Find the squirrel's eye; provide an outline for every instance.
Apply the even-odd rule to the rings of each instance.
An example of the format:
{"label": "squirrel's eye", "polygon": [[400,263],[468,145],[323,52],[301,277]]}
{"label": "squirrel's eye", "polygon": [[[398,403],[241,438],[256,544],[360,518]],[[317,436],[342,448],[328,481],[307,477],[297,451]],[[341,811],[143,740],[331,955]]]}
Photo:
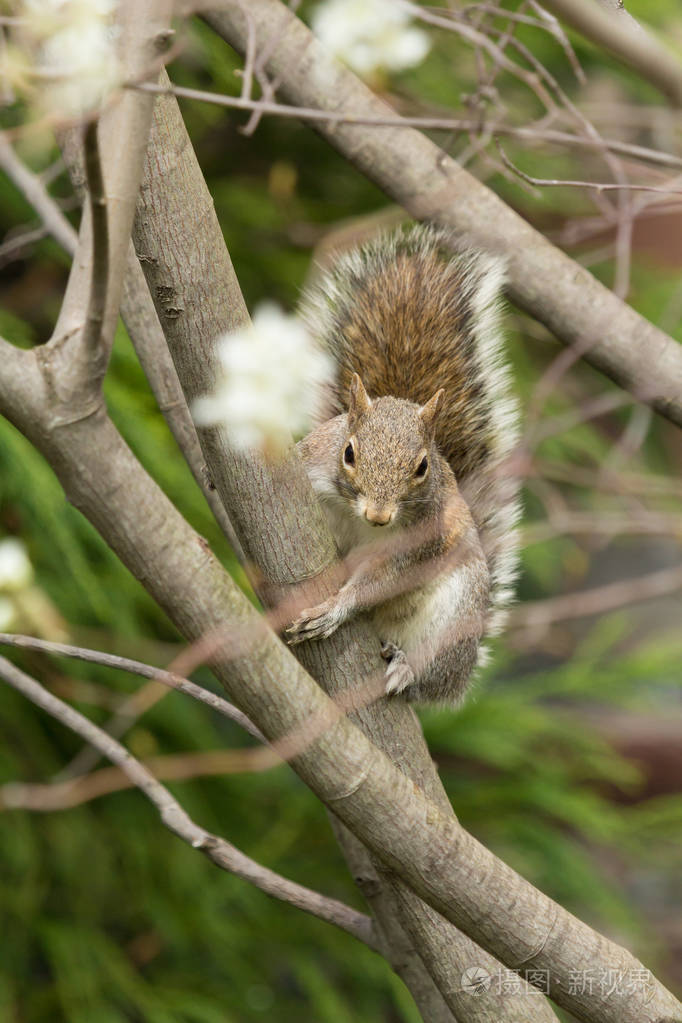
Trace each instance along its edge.
{"label": "squirrel's eye", "polygon": [[355,466],[355,454],[353,446],[351,443],[348,443],[344,451],[344,463],[348,466]]}
{"label": "squirrel's eye", "polygon": [[427,472],[428,466],[428,461],[426,455],[421,461],[417,467],[415,471],[415,476],[419,478],[423,478]]}

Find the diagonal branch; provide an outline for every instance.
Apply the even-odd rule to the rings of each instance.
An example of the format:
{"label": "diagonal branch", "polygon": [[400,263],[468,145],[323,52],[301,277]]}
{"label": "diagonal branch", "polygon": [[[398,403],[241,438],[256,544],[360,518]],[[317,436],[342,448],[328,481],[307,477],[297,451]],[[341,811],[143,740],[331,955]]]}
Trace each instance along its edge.
{"label": "diagonal branch", "polygon": [[177,836],[192,847],[201,851],[220,868],[250,882],[270,896],[286,902],[344,930],[373,949],[377,948],[369,918],[336,900],[327,898],[312,890],[286,879],[251,859],[230,843],[195,824],[171,793],[125,748],[73,708],[49,692],[35,680],[0,656],[0,678],[53,717],[94,746],[123,772],[157,809],[164,825]]}
{"label": "diagonal branch", "polygon": [[[236,707],[221,697],[170,670],[158,668],[148,664],[127,658],[81,647],[58,643],[18,634],[0,633],[0,645],[6,645],[21,649],[28,649],[51,654],[55,656],[63,656],[101,665],[147,678],[198,700],[237,724],[260,742],[266,741],[263,735],[249,719]],[[117,713],[125,715],[125,701]],[[113,734],[109,728],[107,734]]]}
{"label": "diagonal branch", "polygon": [[[216,338],[227,329],[233,329],[247,314],[210,197],[173,96],[158,97],[139,207],[132,235],[188,402],[211,389],[216,376]],[[333,584],[325,570],[336,556],[328,528],[297,456],[274,464],[232,450],[223,432],[201,430],[200,437],[208,466],[246,555],[259,573],[261,597],[270,605],[283,597],[292,586],[308,581],[308,603],[328,594],[322,588]],[[474,1003],[458,986],[463,971],[475,960],[494,973],[500,966],[430,910],[403,885],[398,896],[385,876],[388,897],[402,916],[413,943],[456,1016],[465,1009],[473,1023],[491,1019],[510,1021],[554,1019],[549,1006],[534,998],[532,1008],[524,997],[507,1001],[491,991]],[[452,816],[452,811],[412,711],[400,701],[358,709],[355,718],[367,735]],[[302,662],[327,691],[340,698],[373,675],[380,664],[377,640],[366,622],[357,619],[323,644],[305,645],[300,652]]]}
{"label": "diagonal branch", "polygon": [[[276,638],[204,544],[140,466],[103,412],[55,430],[49,428],[37,363],[31,357],[2,409],[52,463],[72,504],[82,511],[191,641],[229,622],[252,639],[246,648],[232,652],[228,646],[214,652],[210,663],[229,695],[272,742],[293,732],[305,732],[311,720],[331,722],[329,728],[298,753],[291,765],[307,785],[384,864],[402,878],[430,906],[511,969],[535,970],[538,984],[549,978],[551,997],[584,1023],[653,1023],[681,1017],[682,1006],[632,955],[562,909],[486,850],[346,718]],[[591,969],[596,961],[606,971],[649,978],[644,989],[598,1000],[570,985],[574,971]],[[507,1003],[526,1005],[526,1020],[552,1018],[541,1014],[544,1000],[502,999],[496,1020],[504,1020]]]}
{"label": "diagonal branch", "polygon": [[78,242],[78,235],[55,201],[49,194],[41,179],[29,169],[17,155],[6,137],[0,133],[0,166],[32,206],[41,219],[46,229],[58,243],[71,255],[75,254]]}
{"label": "diagonal branch", "polygon": [[637,22],[624,11],[622,4],[611,0],[599,0],[600,6],[592,0],[542,0],[543,5],[587,38],[598,45],[635,70],[640,76],[653,85],[676,107],[682,106],[682,62],[655,37],[650,32],[643,30]]}
{"label": "diagonal branch", "polygon": [[[413,129],[367,127],[357,124],[328,124],[322,118],[314,128],[350,161],[416,218],[429,220],[456,233],[458,244],[503,254],[507,260],[510,296],[517,304],[546,325],[567,346],[581,345],[583,357],[619,384],[677,424],[682,425],[682,347],[600,284],[589,272],[550,243],[484,185],[471,176],[434,143]],[[280,32],[280,43],[268,63],[269,73],[281,75],[281,89],[289,102],[341,115],[387,117],[396,113],[368,89],[353,73],[334,60],[312,34],[279,0],[251,0],[248,13],[256,26],[260,47],[274,30]],[[245,21],[237,4],[205,14],[206,19],[226,41],[242,53],[246,39]]]}
{"label": "diagonal branch", "polygon": [[533,630],[546,628],[555,622],[601,614],[631,604],[636,604],[646,600],[675,593],[682,588],[682,565],[677,564],[636,578],[621,580],[573,593],[563,594],[542,600],[525,602],[512,610],[509,623],[511,628]]}

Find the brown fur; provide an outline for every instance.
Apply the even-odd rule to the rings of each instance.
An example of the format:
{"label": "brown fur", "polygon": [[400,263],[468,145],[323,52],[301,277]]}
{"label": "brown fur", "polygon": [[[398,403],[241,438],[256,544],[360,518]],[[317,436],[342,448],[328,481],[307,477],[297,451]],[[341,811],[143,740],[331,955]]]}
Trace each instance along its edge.
{"label": "brown fur", "polygon": [[338,357],[337,402],[334,413],[345,411],[352,375],[359,372],[370,398],[390,395],[424,405],[433,395],[436,386],[445,390],[443,405],[437,417],[436,444],[458,478],[464,477],[486,460],[488,416],[481,402],[481,384],[472,370],[476,356],[468,329],[467,293],[457,267],[442,260],[437,251],[400,253],[395,261],[383,265],[364,278],[354,281],[352,302],[340,304],[335,320],[335,330],[330,346]]}
{"label": "brown fur", "polygon": [[[501,355],[495,305],[503,274],[500,264],[476,252],[453,257],[443,251],[444,237],[425,227],[379,240],[345,256],[304,299],[302,312],[310,330],[333,355],[337,373],[318,427],[298,445],[308,474],[321,500],[341,553],[348,556],[349,577],[339,591],[318,607],[305,609],[286,631],[290,643],[329,636],[346,619],[362,609],[371,612],[387,663],[385,691],[425,700],[459,699],[477,661],[480,637],[498,628],[516,568],[513,525],[518,513],[518,482],[499,471],[514,441],[518,417]],[[378,525],[383,535],[378,546],[373,536]]]}

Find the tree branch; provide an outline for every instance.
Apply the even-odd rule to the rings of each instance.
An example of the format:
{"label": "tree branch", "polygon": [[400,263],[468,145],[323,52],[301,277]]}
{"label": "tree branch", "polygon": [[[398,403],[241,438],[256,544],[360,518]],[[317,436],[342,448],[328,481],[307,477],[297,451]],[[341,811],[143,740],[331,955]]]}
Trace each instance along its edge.
{"label": "tree branch", "polygon": [[[238,558],[243,562],[243,556],[235,533],[219,498],[208,477],[208,473],[192,418],[187,406],[132,241],[129,245],[120,311],[128,333],[161,412],[216,520]],[[59,242],[71,241],[70,254],[74,256],[77,245],[77,236],[41,183],[12,152],[16,169],[15,182],[40,215],[47,218],[46,223],[61,217],[72,235],[57,238]],[[83,205],[87,206],[88,196],[82,147],[78,131],[60,133],[59,141],[72,184]],[[0,147],[0,165],[3,165],[3,151]]]}
{"label": "tree branch", "polygon": [[[483,184],[477,181],[427,138],[412,129],[366,127],[356,124],[328,124],[322,118],[314,128],[382,189],[418,219],[427,219],[456,232],[458,244],[504,254],[508,265],[510,296],[516,303],[547,326],[563,344],[584,346],[582,356],[618,383],[677,424],[682,426],[682,349],[673,339],[652,325],[599,283],[590,273],[551,244]],[[352,116],[395,116],[393,111],[325,50],[308,29],[278,0],[251,0],[248,14],[255,24],[261,48],[272,33],[279,33],[279,43],[268,63],[270,73],[281,76],[281,88],[289,102]],[[241,53],[247,37],[242,13],[236,4],[205,14],[205,20]]]}
{"label": "tree branch", "polygon": [[143,370],[162,414],[197,484],[201,489],[215,519],[238,559],[243,563],[245,558],[235,532],[219,496],[210,478],[194,424],[182,391],[153,302],[149,293],[144,276],[131,241],[121,304],[121,314]]}
{"label": "tree branch", "polygon": [[93,366],[97,363],[100,345],[103,341],[102,332],[110,278],[109,247],[109,227],[107,203],[98,142],[98,125],[95,120],[86,124],[84,136],[84,159],[88,191],[92,238],[91,275],[86,321],[82,333],[81,344]]}
{"label": "tree branch", "polygon": [[[216,341],[220,334],[241,324],[247,314],[209,194],[174,98],[162,95],[157,103],[133,237],[188,404],[212,389],[217,372]],[[325,520],[297,456],[274,464],[232,450],[225,435],[219,430],[201,430],[199,435],[210,472],[249,561],[257,568],[262,598],[269,603],[279,602],[290,587],[309,581],[304,606],[328,595],[334,574],[327,571],[336,554]],[[413,714],[407,706],[397,701],[389,705],[364,707],[355,718],[367,734],[449,814],[453,814]],[[307,644],[300,654],[303,663],[330,694],[341,696],[358,686],[358,679],[369,679],[382,668],[377,641],[366,622],[357,619],[323,644]],[[421,913],[426,918],[414,945],[440,988],[446,976],[459,978],[472,961],[482,962],[493,974],[500,966],[403,888],[400,901],[410,905],[410,928]],[[473,1003],[467,992],[450,990],[448,1003],[456,1016],[465,1006],[471,1021],[553,1019],[553,1014],[534,999],[530,1008],[523,996],[510,1002],[490,992]]]}
{"label": "tree branch", "polygon": [[[100,163],[103,171],[101,202],[97,200],[94,221],[98,227],[93,231],[93,208],[90,203],[84,207],[77,250],[70,273],[66,292],[52,338],[40,351],[46,372],[59,382],[60,405],[52,410],[57,422],[67,422],[92,415],[101,403],[100,385],[105,372],[117,320],[131,226],[153,106],[153,99],[126,91],[104,111],[100,119],[101,133]],[[117,9],[119,28],[119,55],[126,73],[135,80],[148,78],[158,56],[159,45],[165,40],[173,7],[168,0],[149,0],[144,5],[132,0],[122,0]],[[98,322],[83,321],[83,310],[90,309],[91,295]],[[91,158],[95,150],[93,142],[95,128],[92,123],[86,128]],[[105,241],[101,227],[106,215],[108,237]],[[90,168],[95,170],[95,162],[90,158]]]}
{"label": "tree branch", "polygon": [[414,127],[423,130],[463,131],[467,132],[485,130],[495,134],[508,135],[538,143],[553,143],[610,152],[676,168],[682,167],[682,157],[619,140],[580,136],[539,126],[521,126],[509,125],[502,122],[445,117],[388,115],[384,116],[364,116],[330,110],[321,111],[312,107],[294,106],[278,102],[240,97],[171,84],[149,83],[130,83],[129,88],[158,95],[172,95],[234,109],[252,111],[260,116],[269,115],[319,123],[322,119],[331,126],[337,124],[355,124],[368,126],[406,128]]}
{"label": "tree branch", "polygon": [[71,256],[75,254],[78,242],[78,235],[47,190],[40,178],[31,171],[16,154],[6,137],[0,133],[0,166],[31,205],[41,219],[46,229],[52,236]]}
{"label": "tree branch", "polygon": [[[29,783],[11,782],[0,785],[0,808],[20,808],[34,812],[49,813],[73,808],[107,795],[134,787],[134,782],[118,766],[109,766],[61,780],[66,770],[60,771],[56,780],[46,783]],[[185,781],[208,776],[224,776],[230,774],[246,774],[253,770],[253,760],[242,750],[220,749],[178,754],[165,754],[146,758],[139,762],[159,781]],[[88,743],[84,748],[93,751],[97,761],[105,754],[100,749]],[[268,768],[281,765],[282,761],[274,757]],[[110,731],[102,729],[105,734],[113,738]]]}
{"label": "tree branch", "polygon": [[[201,851],[220,868],[250,882],[270,896],[286,902],[340,928],[376,950],[371,921],[368,917],[339,902],[289,880],[264,867],[248,857],[230,843],[195,824],[171,793],[126,749],[77,711],[49,692],[35,680],[0,656],[0,677],[32,702],[94,746],[126,775],[132,785],[138,788],[157,809],[164,825],[187,844]],[[12,786],[3,786],[3,794],[6,806]],[[19,785],[14,794],[20,806],[23,786]]]}
{"label": "tree branch", "polygon": [[[591,0],[542,0],[543,5],[587,38],[635,70],[638,74],[661,92],[675,108],[682,106],[682,64],[677,56],[669,50],[648,31],[643,30],[636,21],[624,12],[622,3],[611,0],[599,0],[601,7]],[[625,16],[613,17],[614,9],[622,11]]]}
{"label": "tree branch", "polygon": [[[248,644],[234,651],[227,645],[213,652],[210,663],[234,702],[254,721],[271,743],[293,733],[305,734],[311,721],[329,721],[331,726],[298,752],[292,765],[303,780],[389,869],[401,876],[421,898],[510,968],[544,970],[551,979],[551,996],[579,1019],[592,1023],[655,1023],[680,1016],[682,1007],[653,977],[645,991],[599,1001],[570,987],[571,972],[591,968],[596,961],[606,970],[646,972],[640,963],[623,949],[594,932],[504,865],[467,833],[344,717],[272,633],[203,543],[133,457],[103,412],[54,430],[45,426],[48,417],[38,364],[30,357],[4,411],[55,467],[71,503],[80,508],[191,641],[227,622],[250,638]],[[499,1020],[504,1019],[507,1004],[525,1002],[524,998],[501,1000]],[[536,1019],[540,1001],[527,1004],[527,1019]],[[388,706],[400,713],[410,710],[396,701]]]}
{"label": "tree branch", "polygon": [[[68,645],[17,634],[0,633],[0,645],[7,645],[17,648],[39,651],[53,655],[67,657],[112,668],[149,679],[196,699],[239,725],[253,737],[261,742],[266,742],[265,738],[252,722],[236,707],[221,697],[170,670],[166,670],[134,660],[77,646]],[[126,705],[128,701],[124,701],[116,714],[125,714]],[[109,728],[107,734],[113,734]]]}
{"label": "tree branch", "polygon": [[526,602],[512,609],[508,626],[516,629],[542,629],[555,622],[600,614],[642,601],[672,594],[682,588],[682,565],[676,565],[636,578],[621,580],[575,593],[571,593],[536,601]]}

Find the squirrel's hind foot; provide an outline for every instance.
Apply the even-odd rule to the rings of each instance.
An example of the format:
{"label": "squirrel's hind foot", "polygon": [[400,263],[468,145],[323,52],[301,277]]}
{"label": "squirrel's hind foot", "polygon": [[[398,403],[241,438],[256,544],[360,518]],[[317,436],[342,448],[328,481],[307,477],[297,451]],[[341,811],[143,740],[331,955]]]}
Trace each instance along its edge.
{"label": "squirrel's hind foot", "polygon": [[381,656],[387,661],[385,693],[389,695],[394,695],[402,692],[410,685],[415,682],[415,676],[404,652],[397,645],[390,641],[381,641]]}

